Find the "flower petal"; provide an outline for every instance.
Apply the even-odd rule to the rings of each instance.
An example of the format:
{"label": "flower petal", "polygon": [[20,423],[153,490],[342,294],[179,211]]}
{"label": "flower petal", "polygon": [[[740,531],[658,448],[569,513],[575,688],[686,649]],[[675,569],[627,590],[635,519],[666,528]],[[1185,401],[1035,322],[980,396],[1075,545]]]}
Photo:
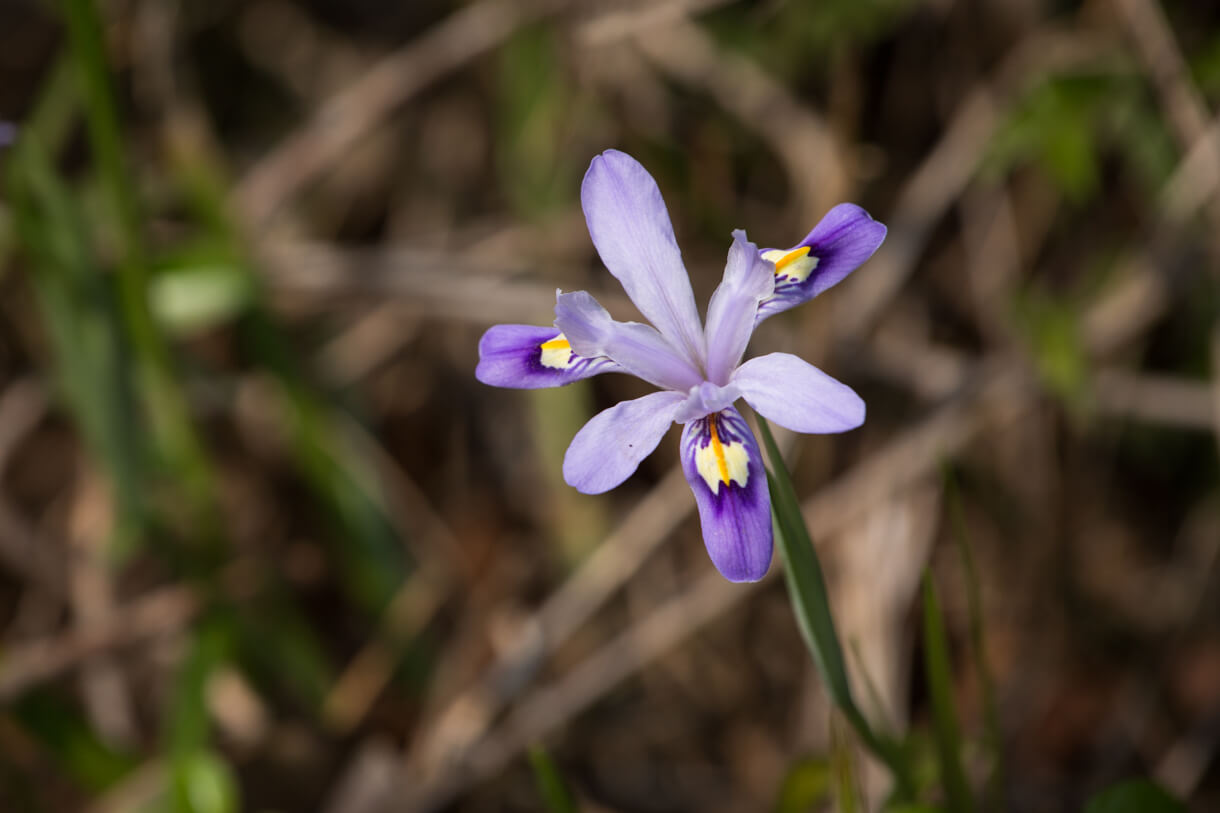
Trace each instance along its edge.
{"label": "flower petal", "polygon": [[784,353],[773,353],[749,360],[736,371],[732,379],[749,405],[766,418],[791,430],[804,433],[834,433],[856,428],[864,422],[865,403],[853,390],[798,357]]}
{"label": "flower petal", "polygon": [[566,335],[576,353],[589,358],[606,357],[616,362],[623,370],[665,389],[687,391],[701,381],[702,377],[693,365],[676,351],[654,327],[636,322],[618,322],[586,291],[558,294],[556,308],[556,327]]}
{"label": "flower petal", "polygon": [[757,317],[758,323],[770,316],[805,302],[841,281],[852,271],[872,256],[884,239],[887,231],[884,225],[876,221],[862,208],[845,202],[834,207],[797,246],[789,250],[769,249],[761,252],[761,256],[775,264],[775,292],[761,303]]}
{"label": "flower petal", "polygon": [[704,354],[703,334],[693,294],[662,196],[652,176],[635,159],[619,151],[609,150],[593,159],[582,183],[582,205],[591,237],[604,264],[619,281],[642,314],[695,366],[699,366]]}
{"label": "flower petal", "polygon": [[741,392],[735,384],[720,386],[705,381],[690,390],[685,400],[675,415],[675,422],[684,424],[722,410],[730,406],[741,397]]}
{"label": "flower petal", "polygon": [[761,257],[756,245],[748,241],[744,231],[737,230],[732,233],[734,241],[729,250],[723,280],[712,295],[708,308],[706,332],[708,379],[718,384],[725,384],[740,361],[753,331],[759,303],[774,292],[775,276],[772,264]]}
{"label": "flower petal", "polygon": [[585,494],[598,494],[616,487],[634,472],[642,459],[653,451],[673,421],[673,415],[684,399],[684,394],[666,391],[654,393],[632,400],[622,402],[596,415],[577,433],[566,452],[563,467],[564,478],[567,483]]}
{"label": "flower petal", "polygon": [[733,582],[757,581],[766,574],[772,557],[772,525],[768,487],[759,449],[747,424],[736,409],[729,407],[722,411],[686,424],[681,441],[682,466],[697,501],[705,544],[712,562],[724,577]]}
{"label": "flower petal", "polygon": [[494,326],[485,332],[479,343],[479,361],[476,371],[476,379],[493,386],[527,389],[561,386],[605,372],[623,371],[620,366],[607,358],[592,358],[581,356],[573,352],[565,336],[557,328],[511,324]]}

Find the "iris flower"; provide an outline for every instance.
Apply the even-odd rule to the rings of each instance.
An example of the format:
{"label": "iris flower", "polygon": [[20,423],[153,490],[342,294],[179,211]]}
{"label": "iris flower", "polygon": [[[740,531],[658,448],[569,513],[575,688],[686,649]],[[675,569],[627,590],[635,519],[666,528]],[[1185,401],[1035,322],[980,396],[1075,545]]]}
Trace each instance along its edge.
{"label": "iris flower", "polygon": [[761,321],[804,302],[839,282],[877,250],[887,229],[854,204],[839,204],[794,248],[759,250],[740,229],[733,232],[723,279],[709,301],[706,324],[702,324],[664,201],[651,174],[628,154],[612,150],[594,158],[581,186],[582,204],[589,232],[602,260],[650,324],[616,321],[588,292],[557,293],[554,326],[496,325],[481,338],[476,378],[489,385],[517,388],[558,387],[605,372],[630,373],[658,387],[661,391],[620,403],[596,415],[576,434],[564,457],[565,482],[586,494],[604,493],[627,480],[675,422],[684,425],[680,445],[681,464],[698,506],[704,540],[713,564],[731,582],[756,581],[766,574],[772,555],[770,500],[762,458],[751,429],[733,404],[741,398],[766,419],[800,433],[835,433],[855,428],[865,420],[865,404],[853,390],[792,354],[772,353],[741,362],[752,332]]}

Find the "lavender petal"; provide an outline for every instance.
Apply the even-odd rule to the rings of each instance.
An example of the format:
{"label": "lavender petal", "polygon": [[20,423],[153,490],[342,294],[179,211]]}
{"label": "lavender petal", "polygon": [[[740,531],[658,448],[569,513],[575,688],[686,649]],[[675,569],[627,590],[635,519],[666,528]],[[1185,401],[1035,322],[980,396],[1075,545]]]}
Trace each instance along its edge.
{"label": "lavender petal", "polygon": [[696,498],[705,544],[712,562],[725,578],[734,582],[758,581],[767,573],[772,555],[772,524],[766,476],[757,444],[742,416],[732,406],[721,411],[686,424],[682,437],[680,454],[684,472]]}
{"label": "lavender petal", "polygon": [[609,150],[593,159],[582,183],[582,205],[591,237],[604,264],[619,281],[640,311],[692,365],[699,366],[704,354],[703,334],[690,282],[683,264],[666,207],[655,181],[643,166],[625,153]]}
{"label": "lavender petal", "polygon": [[564,480],[570,485],[586,494],[598,494],[616,487],[634,472],[642,459],[652,452],[673,422],[673,414],[684,399],[683,394],[663,391],[620,403],[596,415],[577,433],[566,452],[563,467]]}
{"label": "lavender petal", "polygon": [[475,373],[477,379],[483,383],[494,386],[524,389],[532,389],[561,386],[605,372],[622,372],[622,368],[609,359],[584,357],[572,351],[563,334],[556,327],[540,327],[525,325],[509,324],[493,326],[485,332],[479,343],[479,360]]}
{"label": "lavender petal", "polygon": [[[787,250],[767,249],[760,253],[762,257],[776,264],[774,293],[761,302],[756,320],[760,322],[770,316],[806,302],[839,282],[873,255],[886,236],[886,226],[872,219],[865,210],[854,204],[843,203],[834,207],[797,246]],[[803,249],[808,249],[807,254],[801,255]]]}
{"label": "lavender petal", "polygon": [[712,295],[708,308],[706,334],[707,352],[707,371],[709,380],[718,384],[726,384],[732,372],[741,360],[754,328],[756,315],[761,301],[772,294],[775,286],[775,277],[772,264],[761,257],[755,244],[748,241],[744,230],[733,231],[733,243],[729,250],[723,280]]}
{"label": "lavender petal", "polygon": [[853,390],[798,357],[784,353],[773,353],[749,360],[736,371],[732,380],[752,408],[768,419],[793,431],[805,433],[835,433],[855,428],[863,423],[866,411],[864,402]]}
{"label": "lavender petal", "polygon": [[691,389],[674,417],[675,422],[684,424],[722,410],[730,406],[741,397],[740,389],[734,384],[719,386],[706,381]]}
{"label": "lavender petal", "polygon": [[567,337],[578,354],[589,358],[606,357],[617,363],[624,370],[662,388],[686,392],[702,380],[700,373],[686,358],[678,353],[654,327],[640,323],[615,321],[601,305],[586,291],[559,294],[557,299],[555,324]]}

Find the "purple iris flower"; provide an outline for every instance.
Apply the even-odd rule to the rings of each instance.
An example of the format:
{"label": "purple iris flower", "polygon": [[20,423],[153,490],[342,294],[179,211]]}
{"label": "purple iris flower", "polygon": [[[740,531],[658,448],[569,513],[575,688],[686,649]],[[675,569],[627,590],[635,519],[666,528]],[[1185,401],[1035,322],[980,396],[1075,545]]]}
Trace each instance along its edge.
{"label": "purple iris flower", "polygon": [[612,150],[594,158],[581,186],[582,203],[589,231],[602,260],[650,324],[616,321],[588,292],[557,293],[555,326],[497,325],[481,338],[476,378],[489,385],[518,388],[556,387],[605,372],[629,372],[662,390],[612,407],[593,417],[576,435],[566,453],[563,470],[566,482],[586,494],[604,493],[629,477],[675,421],[684,425],[680,446],[682,466],[697,501],[705,543],[714,565],[729,581],[758,581],[769,568],[773,545],[769,494],[760,450],[744,418],[732,405],[740,398],[769,420],[800,433],[834,433],[856,428],[864,421],[865,404],[853,390],[795,356],[777,352],[741,362],[751,334],[760,321],[810,299],[840,281],[873,254],[886,235],[886,228],[854,204],[838,204],[795,248],[759,250],[740,230],[734,232],[722,283],[712,295],[703,326],[659,188],[647,170],[627,154]]}

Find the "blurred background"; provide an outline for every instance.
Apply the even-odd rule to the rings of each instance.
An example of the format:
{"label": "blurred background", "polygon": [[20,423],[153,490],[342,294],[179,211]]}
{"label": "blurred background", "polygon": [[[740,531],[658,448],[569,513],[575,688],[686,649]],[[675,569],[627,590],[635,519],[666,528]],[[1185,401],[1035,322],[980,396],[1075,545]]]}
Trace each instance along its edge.
{"label": "blurred background", "polygon": [[1216,561],[1220,546],[1220,6],[1200,0],[658,0],[654,2],[295,0],[1,0],[0,10],[0,412],[0,809],[7,811],[526,811],[543,809],[547,782],[561,776],[583,811],[877,810],[887,787],[829,704],[798,633],[779,572],[754,587],[724,583],[707,560],[672,433],[626,484],[602,497],[584,497],[562,483],[561,458],[572,435],[597,411],[648,389],[632,378],[609,375],[550,392],[494,390],[474,381],[478,337],[493,322],[550,323],[555,288],[590,290],[621,319],[634,312],[593,251],[578,204],[579,182],[592,156],[611,147],[631,152],[658,178],[700,303],[719,282],[732,228],[765,246],[792,246],[838,201],[857,201],[891,229],[878,255],[825,297],[764,323],[749,352],[794,351],[858,390],[870,406],[866,425],[844,436],[781,436],[824,565],[858,697],[878,726],[906,737],[931,805],[939,802],[918,583],[926,566],[939,592],[966,777],[982,810],[1069,811],[1123,777],[1149,776],[1197,811],[1220,810],[1220,604]]}

